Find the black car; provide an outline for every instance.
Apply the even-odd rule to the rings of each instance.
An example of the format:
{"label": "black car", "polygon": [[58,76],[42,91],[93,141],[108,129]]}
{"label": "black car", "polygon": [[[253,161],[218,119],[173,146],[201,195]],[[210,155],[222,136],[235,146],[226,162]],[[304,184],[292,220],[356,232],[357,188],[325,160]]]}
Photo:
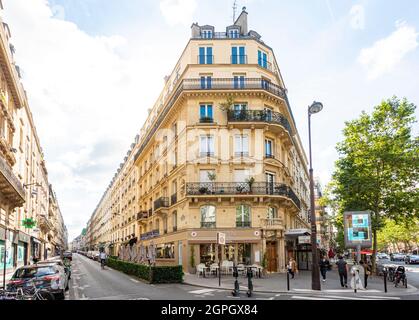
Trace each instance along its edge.
{"label": "black car", "polygon": [[18,288],[27,289],[25,288],[32,289],[34,284],[39,289],[44,289],[53,294],[57,299],[65,299],[65,291],[68,290],[68,278],[62,266],[52,263],[48,264],[43,264],[26,266],[18,268],[7,285],[7,291],[15,292]]}

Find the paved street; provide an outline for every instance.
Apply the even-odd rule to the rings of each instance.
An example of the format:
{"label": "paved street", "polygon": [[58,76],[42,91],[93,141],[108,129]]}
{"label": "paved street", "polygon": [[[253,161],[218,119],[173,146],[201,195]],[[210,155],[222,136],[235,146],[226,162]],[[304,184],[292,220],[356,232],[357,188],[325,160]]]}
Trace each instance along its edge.
{"label": "paved street", "polygon": [[[254,300],[390,300],[419,299],[419,296],[402,296],[398,297],[393,294],[385,294],[381,292],[367,294],[363,293],[354,294],[347,292],[344,293],[340,290],[329,290],[319,295],[304,291],[289,293],[255,293],[250,299],[245,295],[246,287],[241,287],[241,297],[233,297],[230,290],[226,290],[211,288],[206,288],[181,284],[173,284],[151,285],[145,283],[139,280],[115,270],[108,268],[102,270],[99,263],[74,253],[72,266],[73,274],[70,285],[70,289],[67,293],[67,299],[74,300],[241,300],[245,301]],[[419,268],[411,266],[414,271],[409,271],[409,278],[413,278],[412,273],[417,277]]]}

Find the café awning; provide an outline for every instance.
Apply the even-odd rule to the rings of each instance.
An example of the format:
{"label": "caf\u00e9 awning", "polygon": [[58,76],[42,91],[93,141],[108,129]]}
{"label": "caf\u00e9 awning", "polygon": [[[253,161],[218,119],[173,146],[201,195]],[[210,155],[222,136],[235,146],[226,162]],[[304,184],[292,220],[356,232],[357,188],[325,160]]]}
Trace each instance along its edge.
{"label": "caf\u00e9 awning", "polygon": [[291,238],[296,238],[300,236],[306,236],[311,235],[311,231],[308,229],[289,229],[284,233],[286,237]]}

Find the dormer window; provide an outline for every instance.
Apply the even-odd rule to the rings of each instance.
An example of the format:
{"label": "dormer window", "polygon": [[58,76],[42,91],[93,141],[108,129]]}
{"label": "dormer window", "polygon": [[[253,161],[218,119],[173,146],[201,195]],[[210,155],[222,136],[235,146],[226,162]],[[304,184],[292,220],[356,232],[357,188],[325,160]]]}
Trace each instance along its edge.
{"label": "dormer window", "polygon": [[202,36],[202,38],[210,39],[213,38],[213,31],[211,30],[203,30],[201,34]]}
{"label": "dormer window", "polygon": [[239,38],[239,29],[230,29],[228,33],[230,39],[231,38]]}

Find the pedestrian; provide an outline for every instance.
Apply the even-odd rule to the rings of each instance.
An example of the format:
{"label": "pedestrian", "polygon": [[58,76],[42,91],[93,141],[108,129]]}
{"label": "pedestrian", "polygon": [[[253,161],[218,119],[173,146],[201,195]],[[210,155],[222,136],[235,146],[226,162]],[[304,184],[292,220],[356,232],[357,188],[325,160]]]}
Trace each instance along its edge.
{"label": "pedestrian", "polygon": [[347,284],[348,272],[348,268],[347,263],[344,259],[342,255],[340,255],[338,256],[338,260],[336,263],[338,270],[340,281],[342,287],[348,288]]}
{"label": "pedestrian", "polygon": [[334,260],[335,254],[332,248],[330,248],[328,254],[329,259],[331,262],[333,258]]}
{"label": "pedestrian", "polygon": [[292,278],[293,280],[295,276],[295,273],[298,273],[297,265],[296,262],[293,257],[290,257],[289,260],[288,266],[287,266],[289,274],[291,274]]}
{"label": "pedestrian", "polygon": [[360,261],[361,266],[363,266],[364,270],[364,287],[366,290],[368,282],[368,277],[371,275],[372,271],[372,266],[370,262],[369,261],[363,262],[365,261]]}
{"label": "pedestrian", "polygon": [[319,263],[320,271],[323,279],[322,280],[324,283],[326,280],[326,274],[328,270],[330,265],[329,260],[325,257],[327,256],[323,256],[323,257]]}

